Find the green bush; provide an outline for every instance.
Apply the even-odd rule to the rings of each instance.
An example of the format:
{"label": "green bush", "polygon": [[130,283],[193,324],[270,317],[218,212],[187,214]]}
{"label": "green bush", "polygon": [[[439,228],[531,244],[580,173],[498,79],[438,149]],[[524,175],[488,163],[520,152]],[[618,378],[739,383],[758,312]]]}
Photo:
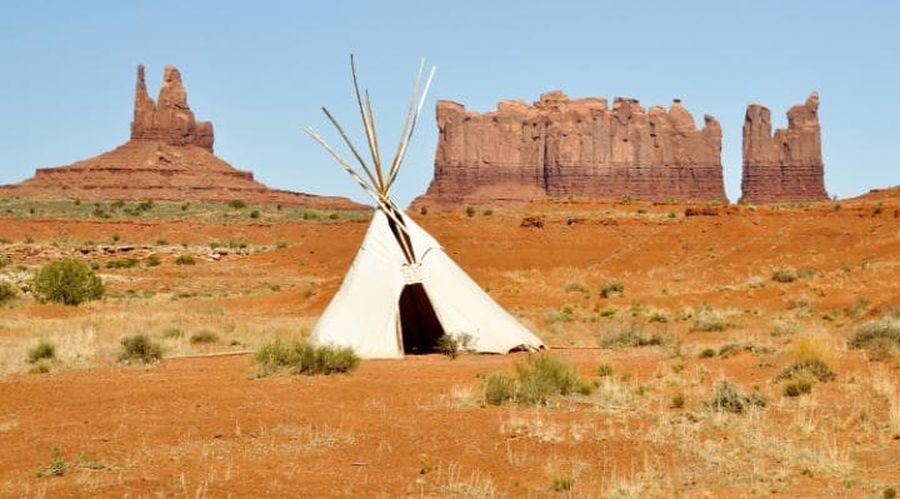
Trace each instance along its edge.
{"label": "green bush", "polygon": [[741,413],[746,412],[755,407],[764,407],[766,403],[765,399],[760,395],[756,393],[749,394],[744,394],[736,384],[727,379],[722,379],[716,384],[713,398],[707,404],[708,407],[717,411],[724,411],[736,413]]}
{"label": "green bush", "polygon": [[260,217],[260,211],[258,210],[254,210],[249,214],[250,218],[255,219],[259,219]]}
{"label": "green bush", "polygon": [[476,209],[475,208],[471,206],[467,206],[466,210],[465,211],[466,215],[471,218],[472,216],[473,218],[476,213]]}
{"label": "green bush", "polygon": [[423,205],[420,209],[420,214],[424,216],[428,214],[429,210],[427,206]]}
{"label": "green bush", "polygon": [[46,340],[41,340],[34,346],[27,351],[27,363],[34,364],[42,360],[51,360],[55,359],[56,353],[56,346]]}
{"label": "green bush", "polygon": [[188,255],[181,255],[174,261],[178,265],[195,265],[196,263],[195,259],[192,256]]}
{"label": "green bush", "polygon": [[150,255],[145,259],[145,263],[147,267],[153,267],[158,266],[162,263],[161,262],[160,258],[156,255]]}
{"label": "green bush", "polygon": [[680,409],[684,407],[686,400],[685,394],[679,393],[673,396],[671,403],[671,408]]}
{"label": "green bush", "polygon": [[41,302],[51,302],[62,303],[66,305],[77,305],[86,301],[99,299],[104,294],[104,289],[101,279],[94,272],[90,265],[73,259],[63,259],[47,264],[39,270],[34,278],[32,287],[35,297]]}
{"label": "green bush", "polygon": [[255,355],[255,360],[259,367],[259,376],[265,376],[285,371],[294,374],[316,375],[321,374],[347,373],[358,367],[360,360],[352,348],[328,346],[314,346],[304,342],[284,342],[279,339],[262,347]]}
{"label": "green bush", "polygon": [[121,340],[121,345],[123,349],[119,356],[119,361],[126,364],[135,363],[141,363],[146,364],[158,361],[162,358],[162,349],[160,345],[154,342],[145,334],[139,334],[132,336],[126,337]]}
{"label": "green bush", "polygon": [[4,282],[0,282],[0,305],[8,302],[15,298],[18,293],[16,287],[12,283],[3,281]]}
{"label": "green bush", "polygon": [[512,377],[507,375],[494,373],[488,376],[484,382],[484,399],[486,404],[493,405],[501,405],[509,401],[514,400],[516,393],[516,380]]}
{"label": "green bush", "polygon": [[591,393],[593,386],[587,383],[578,376],[574,368],[547,354],[529,355],[525,361],[516,364],[516,378],[500,374],[493,374],[486,379],[484,389],[486,403],[493,405],[498,405],[511,400],[523,405],[546,404],[552,396],[561,395],[579,394],[586,395]]}
{"label": "green bush", "polygon": [[236,209],[242,209],[246,207],[247,206],[245,202],[241,200],[232,200],[227,203],[229,207]]}
{"label": "green bush", "polygon": [[604,298],[612,298],[620,296],[624,294],[624,284],[617,280],[611,280],[605,282],[602,286],[600,291],[600,295]]}

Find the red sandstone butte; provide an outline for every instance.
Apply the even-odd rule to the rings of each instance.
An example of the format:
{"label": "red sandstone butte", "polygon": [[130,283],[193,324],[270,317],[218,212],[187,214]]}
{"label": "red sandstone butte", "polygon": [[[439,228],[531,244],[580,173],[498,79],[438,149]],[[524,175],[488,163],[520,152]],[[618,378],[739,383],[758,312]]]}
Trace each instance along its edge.
{"label": "red sandstone butte", "polygon": [[438,141],[434,178],[425,194],[412,204],[445,206],[463,203],[492,203],[517,202],[543,198],[616,198],[624,196],[652,200],[726,200],[721,161],[721,128],[717,120],[707,114],[704,128],[698,130],[692,116],[676,98],[669,110],[657,105],[645,111],[635,99],[616,98],[611,110],[602,98],[570,99],[560,91],[543,94],[532,106],[520,101],[500,101],[496,112],[482,113],[466,112],[463,105],[449,101],[437,102]]}
{"label": "red sandstone butte", "polygon": [[820,127],[818,117],[819,98],[817,92],[812,92],[804,104],[794,106],[787,112],[788,128],[776,130],[773,137],[769,108],[754,103],[747,107],[743,129],[743,170],[741,203],[766,203],[812,201],[829,199],[824,184],[824,170],[821,151]]}
{"label": "red sandstone butte", "polygon": [[164,73],[164,81],[156,101],[149,97],[144,78],[144,66],[138,66],[133,121],[131,125],[131,139],[123,145],[92,158],[61,167],[37,169],[35,176],[18,184],[0,186],[0,197],[17,197],[51,199],[56,198],[191,201],[217,201],[242,200],[249,203],[266,203],[304,206],[319,209],[364,209],[368,208],[345,198],[313,195],[269,188],[255,180],[251,172],[238,170],[213,154],[214,136],[212,122],[197,122],[187,102],[187,94],[179,72],[174,66],[166,66]]}

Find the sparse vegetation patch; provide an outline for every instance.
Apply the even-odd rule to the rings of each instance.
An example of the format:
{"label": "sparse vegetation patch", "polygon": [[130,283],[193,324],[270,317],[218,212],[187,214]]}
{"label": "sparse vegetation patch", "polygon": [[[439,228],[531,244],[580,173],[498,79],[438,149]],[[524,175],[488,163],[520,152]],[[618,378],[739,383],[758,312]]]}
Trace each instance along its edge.
{"label": "sparse vegetation patch", "polygon": [[350,372],[358,367],[360,360],[352,348],[328,346],[314,346],[304,342],[277,340],[262,347],[255,355],[259,376],[267,376],[283,372],[294,374],[315,375],[322,374],[326,375]]}
{"label": "sparse vegetation patch", "polygon": [[126,364],[140,363],[141,364],[147,364],[159,361],[162,357],[162,349],[160,345],[152,340],[145,333],[126,337],[121,340],[122,351],[119,356],[119,362]]}

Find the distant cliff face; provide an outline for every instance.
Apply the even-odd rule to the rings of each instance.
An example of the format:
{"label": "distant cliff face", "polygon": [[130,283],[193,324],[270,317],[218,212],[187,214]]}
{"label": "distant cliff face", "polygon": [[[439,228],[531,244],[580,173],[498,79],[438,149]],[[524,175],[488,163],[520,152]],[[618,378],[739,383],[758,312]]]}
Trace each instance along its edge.
{"label": "distant cliff face", "polygon": [[137,71],[137,79],[135,95],[134,119],[131,125],[131,140],[156,140],[175,146],[192,145],[213,151],[214,134],[212,122],[197,122],[187,103],[187,93],[184,87],[180,73],[174,66],[166,66],[164,72],[164,81],[159,93],[158,103],[149,97],[145,81],[144,65],[139,65]]}
{"label": "distant cliff face", "polygon": [[157,103],[149,97],[144,76],[144,66],[138,66],[133,121],[131,125],[131,140],[111,151],[62,167],[37,169],[35,176],[18,184],[0,186],[0,197],[9,196],[38,198],[123,199],[146,199],[180,201],[228,201],[238,199],[251,203],[275,203],[330,209],[362,209],[366,207],[345,198],[320,196],[272,189],[255,180],[251,172],[238,170],[212,153],[214,139],[212,122],[197,122],[187,103],[187,95],[179,71],[173,66],[165,67],[164,78]]}
{"label": "distant cliff face", "polygon": [[441,100],[437,105],[439,140],[436,154],[434,178],[425,195],[417,199],[414,204],[452,205],[462,203],[485,203],[526,200],[550,197],[608,198],[626,196],[644,199],[725,200],[721,160],[721,127],[714,118],[706,115],[703,129],[698,130],[691,115],[677,99],[668,111],[659,105],[644,111],[635,99],[617,98],[610,110],[605,99],[592,98],[571,100],[559,91],[545,94],[531,106],[517,101],[500,101],[496,112],[469,114],[461,104]]}
{"label": "distant cliff face", "polygon": [[747,107],[743,129],[743,155],[742,202],[761,203],[823,200],[828,198],[824,185],[824,168],[822,159],[820,129],[818,115],[819,97],[814,91],[803,104],[794,106],[787,112],[788,128],[776,130],[773,136],[770,109],[753,103]]}

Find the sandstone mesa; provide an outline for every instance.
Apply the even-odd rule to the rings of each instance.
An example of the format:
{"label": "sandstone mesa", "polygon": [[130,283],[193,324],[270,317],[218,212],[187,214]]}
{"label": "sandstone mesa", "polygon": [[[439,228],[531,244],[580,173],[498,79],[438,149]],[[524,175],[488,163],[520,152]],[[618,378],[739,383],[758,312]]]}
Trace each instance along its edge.
{"label": "sandstone mesa", "polygon": [[18,184],[0,186],[0,197],[57,198],[184,201],[227,201],[239,199],[249,203],[266,203],[304,206],[319,209],[363,209],[368,208],[345,198],[314,195],[270,188],[255,180],[251,172],[237,169],[213,154],[214,135],[212,122],[197,121],[187,102],[187,94],[179,71],[173,66],[166,66],[163,83],[156,102],[149,96],[144,76],[144,66],[138,66],[133,117],[130,140],[111,151],[62,167],[37,169],[35,176]]}
{"label": "sandstone mesa", "polygon": [[496,111],[487,113],[467,112],[462,104],[450,101],[437,102],[438,141],[434,178],[425,194],[413,203],[443,205],[466,203],[513,202],[544,198],[615,198],[623,196],[652,200],[679,199],[683,200],[726,201],[721,164],[721,126],[714,117],[706,115],[703,129],[698,129],[691,115],[677,98],[668,110],[658,105],[646,110],[635,99],[616,98],[611,109],[605,99],[591,98],[572,100],[560,91],[544,93],[532,106],[519,101],[501,101]]}

